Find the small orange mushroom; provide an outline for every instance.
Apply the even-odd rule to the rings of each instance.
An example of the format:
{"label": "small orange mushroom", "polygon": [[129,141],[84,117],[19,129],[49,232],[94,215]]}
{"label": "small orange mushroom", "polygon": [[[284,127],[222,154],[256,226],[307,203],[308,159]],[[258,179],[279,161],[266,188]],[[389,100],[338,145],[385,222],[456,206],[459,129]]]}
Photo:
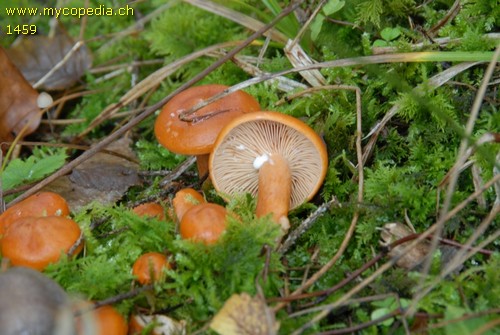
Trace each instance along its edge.
{"label": "small orange mushroom", "polygon": [[210,176],[215,189],[224,194],[236,194],[249,193],[257,197],[256,215],[261,217],[272,213],[273,220],[281,226],[284,233],[289,230],[288,211],[311,199],[321,186],[326,174],[328,161],[326,146],[321,138],[305,123],[291,116],[276,112],[263,111],[243,115],[228,123],[221,131],[210,156]]}
{"label": "small orange mushroom", "polygon": [[76,318],[77,328],[77,334],[81,335],[86,334],[92,329],[94,335],[128,335],[128,323],[124,316],[111,305],[104,305],[97,308],[83,313]]}
{"label": "small orange mushroom", "polygon": [[31,268],[41,271],[49,264],[57,262],[60,258],[62,252],[72,255],[78,254],[82,250],[83,246],[81,235],[81,231],[77,223],[70,219],[65,217],[55,216],[46,216],[42,217],[27,217],[18,219],[8,226],[0,243],[0,247],[3,257],[8,258],[13,265],[25,266]]}
{"label": "small orange mushroom", "polygon": [[138,282],[143,285],[158,281],[162,278],[162,273],[164,269],[171,269],[172,267],[167,258],[164,254],[156,252],[151,252],[141,255],[134,263],[132,269],[132,274],[137,277]]}
{"label": "small orange mushroom", "polygon": [[229,87],[223,85],[209,84],[188,88],[175,96],[163,107],[155,123],[154,131],[159,143],[172,152],[185,155],[196,155],[199,175],[203,178],[208,172],[208,157],[217,136],[222,127],[235,117],[246,113],[260,110],[260,105],[252,96],[242,91],[234,92],[198,110],[192,115],[188,116],[189,122],[181,120],[182,114],[197,104],[222,92]]}
{"label": "small orange mushroom", "polygon": [[203,196],[199,192],[192,188],[185,188],[178,191],[172,201],[173,208],[178,222],[180,222],[186,211],[195,205],[206,202]]}
{"label": "small orange mushroom", "polygon": [[32,216],[38,217],[45,216],[68,216],[70,212],[68,205],[65,199],[56,193],[50,192],[40,192],[29,197],[7,209],[7,210],[0,215],[0,237],[4,234],[5,230],[11,223],[20,218]]}
{"label": "small orange mushroom", "polygon": [[216,243],[226,228],[226,222],[227,210],[222,206],[210,203],[203,203],[191,207],[183,216],[179,226],[180,234],[183,239],[188,239],[208,245]]}
{"label": "small orange mushroom", "polygon": [[146,202],[148,203],[144,203],[137,206],[132,209],[133,212],[140,216],[150,217],[154,217],[161,221],[163,221],[166,219],[164,209],[161,205],[153,202]]}

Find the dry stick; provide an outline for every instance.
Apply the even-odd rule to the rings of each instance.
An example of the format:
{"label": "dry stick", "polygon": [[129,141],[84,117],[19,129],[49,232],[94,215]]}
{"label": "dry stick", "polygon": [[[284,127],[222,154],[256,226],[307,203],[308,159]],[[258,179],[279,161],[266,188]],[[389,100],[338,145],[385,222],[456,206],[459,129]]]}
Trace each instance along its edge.
{"label": "dry stick", "polygon": [[461,7],[460,0],[456,0],[444,17],[436,24],[426,32],[430,37],[431,37],[435,36],[438,31],[445,25],[453,19],[460,11]]}
{"label": "dry stick", "polygon": [[[343,59],[312,64],[262,75],[239,83],[228,88],[216,95],[204,100],[182,113],[180,119],[184,121],[190,121],[188,116],[194,113],[198,110],[232,93],[250,86],[282,76],[294,73],[315,69],[342,67],[358,65],[405,62],[427,62],[432,52],[413,52],[409,53],[405,53],[385,55],[366,56]],[[475,65],[489,61],[488,57],[484,57],[484,60],[473,62],[475,63],[463,63],[446,70],[430,79],[428,85],[437,87],[441,85],[457,74],[457,69],[463,71]],[[474,58],[471,54],[459,59],[464,62]],[[384,124],[393,116],[394,116],[400,107],[393,111],[393,115],[388,117]],[[364,163],[367,158],[367,150],[364,151]],[[376,126],[378,131],[381,131],[381,124]],[[376,130],[372,130],[367,136],[369,136]],[[436,54],[441,54],[444,52],[436,52]]]}
{"label": "dry stick", "polygon": [[[336,254],[317,272],[303,285],[291,294],[292,295],[300,294],[312,285],[330,269],[337,261],[341,257],[348,245],[350,240],[353,235],[359,216],[359,212],[356,210],[345,237]],[[356,94],[357,116],[357,123],[356,146],[358,165],[358,193],[357,200],[359,205],[363,202],[364,184],[364,178],[362,156],[362,149],[361,145],[362,131],[361,122],[362,124],[361,111],[361,90],[357,87],[346,87],[346,89],[354,90]],[[281,302],[272,309],[276,312],[288,304],[288,302]]]}
{"label": "dry stick", "polygon": [[[469,141],[473,131],[474,127],[481,105],[481,103],[486,91],[487,85],[492,75],[498,59],[500,55],[500,43],[496,49],[493,57],[487,68],[481,85],[478,91],[472,107],[470,115],[466,125],[465,132],[461,141],[458,155],[454,166],[462,166],[468,158],[466,154],[469,146]],[[458,169],[452,171],[449,179],[449,183],[445,199],[441,210],[439,219],[436,223],[436,233],[433,238],[430,245],[430,254],[433,254],[437,247],[446,221],[444,218],[449,210],[460,172]],[[425,278],[429,271],[431,266],[432,259],[429,257],[425,261],[421,272],[424,274],[417,288],[416,292],[420,292],[420,290],[424,285]],[[419,300],[424,295],[418,295],[418,299],[414,298],[411,306],[408,310],[413,312]]]}
{"label": "dry stick", "polygon": [[165,187],[180,176],[196,162],[196,156],[191,156],[188,158],[169,173],[166,177],[161,180],[159,184],[161,187]]}
{"label": "dry stick", "polygon": [[465,321],[471,319],[480,317],[492,314],[500,314],[500,308],[495,308],[493,309],[485,310],[478,312],[465,314],[457,318],[451,319],[446,320],[429,325],[427,328],[418,329],[414,331],[414,334],[423,333],[428,333],[428,330],[434,329],[441,328],[454,323]]}
{"label": "dry stick", "polygon": [[293,48],[295,44],[297,44],[299,40],[305,32],[309,27],[312,22],[316,17],[320,11],[324,6],[326,4],[327,0],[322,0],[316,7],[307,20],[303,25],[292,42],[288,45],[288,48],[291,49]]}
{"label": "dry stick", "polygon": [[[198,58],[222,48],[237,46],[239,42],[235,41],[230,41],[212,45],[206,48],[199,50],[177,60],[157,70],[144,79],[123,95],[118,102],[109,105],[81,132],[77,136],[73,141],[78,141],[100,124],[105,121],[111,116],[115,114],[116,110],[129,104],[145,93],[150,90],[166,77],[173,73],[182,66]],[[105,77],[112,75],[108,74]]]}
{"label": "dry stick", "polygon": [[[388,298],[398,296],[394,293],[387,293],[381,294],[376,295],[357,298],[355,299],[351,299],[347,301],[339,307],[375,301],[380,300],[384,300]],[[289,315],[289,318],[296,318],[310,313],[317,312],[321,311],[330,305],[323,305],[321,306],[317,306],[295,312]]]}
{"label": "dry stick", "polygon": [[[434,224],[418,238],[411,243],[409,243],[407,247],[402,250],[401,254],[397,257],[392,258],[387,262],[381,265],[373,274],[366,278],[360,283],[354,287],[326,309],[293,333],[294,335],[301,334],[303,330],[308,328],[328,315],[330,311],[340,306],[357,293],[376,279],[380,275],[393,266],[403,255],[434,233],[436,229],[436,224]],[[482,189],[475,192],[449,212],[447,213],[446,220],[448,220],[452,217],[478,196],[485,191],[500,179],[500,175],[497,175],[484,185]],[[484,248],[481,244],[478,248]]]}
{"label": "dry stick", "polygon": [[283,254],[287,252],[290,247],[294,245],[295,241],[309,229],[319,217],[323,215],[326,211],[330,209],[333,204],[340,206],[340,204],[336,198],[332,196],[332,199],[322,204],[312,213],[306,219],[302,221],[300,225],[290,233],[285,241],[278,248],[277,252]]}
{"label": "dry stick", "polygon": [[[78,40],[81,41],[85,40],[84,39],[84,35],[88,20],[88,15],[84,15],[81,21],[80,29],[79,34]],[[85,0],[84,7],[86,10],[89,6],[89,0]]]}
{"label": "dry stick", "polygon": [[85,44],[81,41],[77,41],[70,50],[64,57],[63,59],[58,62],[55,66],[33,85],[35,89],[39,87],[51,76],[64,65],[66,64],[66,63],[76,51],[77,51]]}
{"label": "dry stick", "polygon": [[214,70],[219,67],[251,43],[266,31],[275,26],[277,22],[297,8],[305,0],[300,0],[295,3],[286,7],[269,23],[253,34],[239,45],[233,49],[225,56],[213,63],[204,70],[189,80],[171,93],[166,97],[148,108],[143,112],[132,119],[120,129],[104,138],[87,151],[72,161],[66,164],[54,173],[44,179],[21,195],[16,198],[9,203],[10,206],[24,199],[40,190],[45,186],[57,179],[58,177],[67,173],[87,159],[91,157],[98,152],[120,137],[153,113],[171,99],[175,95],[196,83],[202,79]]}
{"label": "dry stick", "polygon": [[[256,31],[265,25],[264,23],[250,16],[245,15],[240,12],[219,4],[215,2],[207,0],[182,0],[196,7],[232,21],[251,30]],[[263,35],[268,36],[273,40],[279,43],[286,43],[289,38],[279,31],[274,29],[269,29],[269,31]]]}

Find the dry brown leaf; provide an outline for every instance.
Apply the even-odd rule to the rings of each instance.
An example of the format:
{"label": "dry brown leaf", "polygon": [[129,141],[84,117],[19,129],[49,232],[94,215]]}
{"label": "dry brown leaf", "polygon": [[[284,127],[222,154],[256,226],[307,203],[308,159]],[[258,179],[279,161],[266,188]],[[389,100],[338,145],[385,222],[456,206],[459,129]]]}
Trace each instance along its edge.
{"label": "dry brown leaf", "polygon": [[[89,50],[81,43],[77,43],[61,29],[56,29],[56,33],[52,37],[42,35],[28,36],[22,36],[15,41],[7,53],[29,82],[39,88],[43,88],[49,90],[59,90],[74,85],[91,65],[91,55]],[[43,83],[38,82],[52,70],[52,74],[44,79]]]}
{"label": "dry brown leaf", "polygon": [[[430,247],[427,241],[423,241],[416,245],[415,247],[404,254],[401,252],[412,242],[410,241],[392,248],[389,252],[387,256],[392,257],[400,256],[399,260],[396,263],[397,266],[408,269],[413,269],[422,263],[429,252]],[[407,225],[397,222],[385,224],[381,229],[381,245],[387,246],[400,239],[415,233]]]}
{"label": "dry brown leaf", "polygon": [[232,295],[225,303],[221,310],[215,316],[210,324],[210,328],[222,335],[276,335],[279,328],[279,324],[275,319],[273,311],[267,306],[263,300],[257,297],[252,298],[249,294],[244,293]]}
{"label": "dry brown leaf", "polygon": [[0,138],[0,142],[11,141],[19,134],[24,127],[26,127],[23,136],[31,133],[36,130],[40,122],[41,115],[37,103],[38,93],[25,79],[16,67],[10,60],[3,48],[0,47]]}
{"label": "dry brown leaf", "polygon": [[[60,177],[43,189],[46,190],[56,192],[65,198],[69,205],[71,211],[77,211],[82,207],[94,201],[104,204],[113,204],[121,198],[131,186],[140,184],[140,179],[137,172],[138,168],[138,164],[124,158],[113,155],[109,153],[99,152],[90,159],[74,169],[70,175]],[[110,151],[135,160],[135,156],[130,147],[130,139],[123,138],[109,145],[105,150]]]}

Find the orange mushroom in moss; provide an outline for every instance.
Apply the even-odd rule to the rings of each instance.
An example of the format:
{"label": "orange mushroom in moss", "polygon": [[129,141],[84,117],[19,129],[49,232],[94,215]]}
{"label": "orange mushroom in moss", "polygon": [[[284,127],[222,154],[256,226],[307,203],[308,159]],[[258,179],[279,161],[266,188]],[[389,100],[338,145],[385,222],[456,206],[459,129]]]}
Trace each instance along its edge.
{"label": "orange mushroom in moss", "polygon": [[179,226],[180,235],[184,239],[191,240],[209,245],[216,243],[226,229],[226,222],[227,210],[221,205],[210,203],[203,203],[191,207],[183,216]]}
{"label": "orange mushroom in moss", "polygon": [[192,188],[183,188],[177,192],[172,200],[173,211],[174,211],[177,222],[180,222],[186,211],[197,204],[206,203],[205,199],[201,193]]}
{"label": "orange mushroom in moss", "polygon": [[160,204],[152,202],[147,202],[142,204],[141,204],[133,208],[132,211],[139,216],[148,217],[153,217],[163,222],[166,218],[165,214],[164,209]]}
{"label": "orange mushroom in moss", "polygon": [[[242,91],[236,91],[200,109],[193,114],[188,116],[182,114],[199,103],[224,91],[228,87],[223,85],[209,84],[188,88],[175,96],[165,104],[155,122],[154,131],[159,143],[172,152],[184,155],[195,155],[197,159],[198,172],[200,177],[205,177],[208,172],[208,157],[217,136],[222,127],[234,118],[245,113],[252,112],[260,110],[260,105],[252,96]],[[184,117],[189,120],[182,119]]]}
{"label": "orange mushroom in moss", "polygon": [[249,193],[257,197],[256,215],[260,217],[271,214],[274,221],[280,225],[284,234],[289,230],[288,211],[311,199],[320,188],[326,174],[328,161],[326,146],[320,136],[315,133],[313,129],[303,122],[293,117],[277,112],[263,111],[244,115],[233,120],[222,129],[217,139],[210,157],[210,175],[214,188],[223,194],[231,195]]}
{"label": "orange mushroom in moss", "polygon": [[18,219],[8,226],[3,237],[0,241],[0,247],[3,257],[9,259],[12,265],[20,266],[24,266],[41,271],[49,264],[57,262],[60,258],[63,252],[70,256],[78,254],[82,250],[83,246],[82,234],[79,225],[69,218],[57,216],[44,216],[42,217],[26,217]]}
{"label": "orange mushroom in moss", "polygon": [[59,216],[64,217],[69,215],[70,211],[67,203],[65,199],[57,193],[49,192],[40,192],[29,197],[7,209],[7,210],[0,215],[0,239],[6,229],[11,223],[20,218],[33,216],[37,217],[46,216]]}
{"label": "orange mushroom in moss", "polygon": [[150,252],[142,255],[134,262],[132,269],[132,274],[136,277],[138,282],[143,285],[153,283],[157,281],[162,279],[162,274],[165,269],[171,269],[172,267],[168,260],[166,255],[156,252]]}
{"label": "orange mushroom in moss", "polygon": [[114,307],[110,305],[104,305],[89,311],[87,310],[89,307],[87,302],[86,306],[81,307],[85,310],[76,317],[77,331],[77,335],[85,335],[91,333],[94,335],[127,335],[129,330],[127,321],[123,315]]}

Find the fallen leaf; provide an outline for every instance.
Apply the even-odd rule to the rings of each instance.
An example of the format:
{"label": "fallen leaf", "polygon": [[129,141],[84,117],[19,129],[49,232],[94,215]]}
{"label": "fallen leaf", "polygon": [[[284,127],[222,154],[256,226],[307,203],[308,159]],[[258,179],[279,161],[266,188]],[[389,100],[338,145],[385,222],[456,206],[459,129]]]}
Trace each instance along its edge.
{"label": "fallen leaf", "polygon": [[[53,36],[46,36],[40,35],[19,37],[6,52],[28,81],[34,85],[52,70],[53,73],[42,82],[37,88],[43,88],[47,90],[60,90],[71,86],[76,83],[91,65],[92,61],[89,49],[82,43],[76,43],[64,30],[59,27]],[[54,72],[53,70],[57,66],[58,67]]]}
{"label": "fallen leaf", "polygon": [[37,101],[39,94],[25,79],[16,67],[10,60],[3,48],[0,47],[0,138],[0,142],[12,141],[26,126],[23,136],[27,135],[36,130],[40,122],[41,116]]}
{"label": "fallen leaf", "polygon": [[[396,264],[396,266],[411,270],[418,270],[426,258],[430,251],[430,245],[428,241],[424,240],[415,245],[415,247],[403,254],[404,249],[414,241],[409,241],[401,244],[391,249],[388,254],[389,257],[400,257]],[[410,235],[415,233],[410,227],[398,222],[386,223],[381,229],[381,236],[380,245],[387,246],[396,241]],[[441,254],[441,268],[447,265],[453,258],[457,252],[457,248],[453,246],[442,245],[438,247]],[[454,273],[459,273],[464,266],[459,266]]]}
{"label": "fallen leaf", "polygon": [[210,324],[210,328],[222,335],[272,335],[277,334],[280,323],[276,322],[274,314],[271,309],[267,306],[263,300],[258,297],[253,298],[245,293],[232,295],[225,303],[221,310],[215,316]]}
{"label": "fallen leaf", "polygon": [[[55,192],[59,194],[66,199],[71,211],[77,211],[84,206],[94,201],[104,204],[112,204],[119,200],[131,186],[140,184],[141,181],[137,172],[138,168],[138,164],[133,161],[137,158],[130,148],[130,139],[123,138],[109,145],[106,149],[107,152],[99,152],[73,170],[71,174],[60,177],[45,187],[44,190]],[[108,152],[118,153],[119,157]],[[128,157],[128,159],[122,157]]]}
{"label": "fallen leaf", "polygon": [[[390,257],[395,257],[400,256],[399,260],[396,263],[397,266],[408,269],[413,269],[420,265],[425,259],[429,251],[430,247],[427,241],[423,241],[416,245],[414,248],[403,254],[403,250],[413,241],[409,241],[392,248],[387,255]],[[408,226],[398,222],[386,223],[381,229],[381,245],[387,246],[400,239],[415,233]]]}

